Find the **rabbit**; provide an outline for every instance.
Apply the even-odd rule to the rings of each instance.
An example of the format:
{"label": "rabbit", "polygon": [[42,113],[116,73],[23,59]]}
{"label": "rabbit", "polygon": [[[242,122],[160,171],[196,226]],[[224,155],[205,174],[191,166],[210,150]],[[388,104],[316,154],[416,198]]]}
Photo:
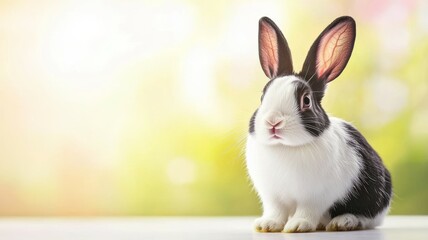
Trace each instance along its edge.
{"label": "rabbit", "polygon": [[262,232],[307,232],[319,230],[334,231],[347,231],[373,228],[381,224],[390,207],[392,192],[391,176],[377,153],[358,130],[347,121],[328,116],[320,104],[328,84],[339,76],[347,64],[352,52],[356,35],[356,25],[353,17],[343,16],[336,19],[320,34],[311,47],[304,62],[302,69],[299,73],[294,72],[290,50],[287,42],[277,25],[266,16],[259,20],[259,56],[262,69],[269,80],[265,86],[261,98],[261,104],[251,117],[245,148],[246,167],[250,178],[262,204],[263,216],[255,220],[255,230]]}

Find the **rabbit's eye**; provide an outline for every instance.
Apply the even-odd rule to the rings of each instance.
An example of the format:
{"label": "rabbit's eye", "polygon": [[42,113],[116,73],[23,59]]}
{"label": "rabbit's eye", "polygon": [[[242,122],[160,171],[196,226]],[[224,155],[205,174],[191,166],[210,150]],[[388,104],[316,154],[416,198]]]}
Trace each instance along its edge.
{"label": "rabbit's eye", "polygon": [[310,103],[310,98],[307,96],[305,96],[303,101],[305,105],[309,105]]}
{"label": "rabbit's eye", "polygon": [[302,97],[300,102],[301,108],[301,110],[305,110],[310,108],[311,106],[311,99],[309,94],[307,93],[305,93]]}

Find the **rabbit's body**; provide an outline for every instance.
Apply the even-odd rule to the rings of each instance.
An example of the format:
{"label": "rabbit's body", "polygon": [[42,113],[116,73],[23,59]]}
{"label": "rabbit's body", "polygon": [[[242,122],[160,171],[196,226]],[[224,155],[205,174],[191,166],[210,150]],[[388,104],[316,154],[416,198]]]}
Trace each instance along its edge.
{"label": "rabbit's body", "polygon": [[[268,220],[280,215],[275,211],[279,211],[284,215],[276,219],[283,222],[278,230],[282,230],[288,218],[293,216],[299,203],[310,203],[313,207],[310,215],[316,215],[314,224],[321,228],[328,226],[328,230],[334,230],[339,226],[331,224],[327,226],[333,217],[340,216],[334,211],[338,206],[342,206],[342,214],[349,213],[356,216],[358,221],[349,225],[350,229],[360,229],[372,228],[379,225],[389,208],[389,199],[392,192],[375,191],[373,181],[383,185],[390,184],[389,173],[385,170],[380,169],[382,174],[373,176],[377,179],[370,179],[364,182],[365,164],[370,168],[380,167],[376,163],[370,164],[371,159],[364,160],[359,155],[357,147],[351,144],[353,140],[345,128],[352,126],[342,120],[337,118],[330,118],[330,126],[314,141],[306,145],[298,146],[262,145],[250,134],[247,139],[246,152],[247,166],[249,174],[265,208],[270,209],[276,209],[272,216],[265,216]],[[371,204],[365,199],[358,200],[359,195],[366,193],[357,192],[360,188],[366,191],[374,190],[373,200]],[[348,203],[351,199],[364,205],[362,208]],[[259,223],[263,224],[263,219],[259,219]],[[375,202],[377,198],[381,202]],[[269,224],[266,220],[264,224]],[[388,186],[384,186],[388,190]]]}
{"label": "rabbit's body", "polygon": [[[305,62],[302,72],[295,74],[292,69],[291,56],[285,39],[271,20],[263,17],[260,22],[260,57],[263,69],[270,80],[263,90],[262,103],[251,119],[246,148],[246,157],[248,172],[263,204],[263,216],[255,221],[256,228],[260,231],[273,231],[300,232],[313,231],[317,228],[324,228],[328,230],[350,230],[371,228],[380,224],[389,207],[391,195],[391,179],[388,171],[377,154],[358,131],[350,124],[337,118],[328,117],[321,105],[326,83],[337,77],[346,65],[351,53],[355,34],[355,24],[350,17],[342,17],[333,22],[318,38],[311,49]],[[344,50],[345,58],[329,51],[330,44],[338,51]],[[330,58],[322,59],[327,54],[331,54]]]}
{"label": "rabbit's body", "polygon": [[347,144],[348,139],[341,137],[347,134],[341,126],[345,123],[337,119],[331,119],[330,127],[314,141],[308,144],[300,146],[262,145],[252,135],[248,136],[246,151],[248,172],[264,204],[268,201],[275,201],[280,205],[284,205],[283,210],[292,214],[298,203],[311,202],[322,212],[327,211],[337,200],[345,199],[354,182],[356,182],[362,165],[361,160],[357,157],[354,149]]}

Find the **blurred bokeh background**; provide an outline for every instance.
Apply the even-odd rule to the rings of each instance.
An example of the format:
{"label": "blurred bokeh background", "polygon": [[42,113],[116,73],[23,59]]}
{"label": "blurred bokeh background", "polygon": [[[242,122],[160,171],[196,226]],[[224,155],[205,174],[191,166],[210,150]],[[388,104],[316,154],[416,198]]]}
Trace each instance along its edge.
{"label": "blurred bokeh background", "polygon": [[352,15],[357,21],[357,37],[353,55],[344,73],[331,84],[324,100],[324,108],[331,114],[350,121],[358,127],[377,150],[392,173],[395,190],[392,214],[428,214],[428,20],[428,0],[289,1],[276,0],[244,1],[31,1],[0,1],[0,216],[41,215],[87,216],[100,215],[252,215],[260,213],[259,203],[247,177],[242,153],[249,118],[258,105],[262,88],[267,80],[259,65],[257,46],[258,19],[263,16],[270,16],[282,29],[290,44],[296,69],[300,69],[308,49],[320,32],[339,15]]}

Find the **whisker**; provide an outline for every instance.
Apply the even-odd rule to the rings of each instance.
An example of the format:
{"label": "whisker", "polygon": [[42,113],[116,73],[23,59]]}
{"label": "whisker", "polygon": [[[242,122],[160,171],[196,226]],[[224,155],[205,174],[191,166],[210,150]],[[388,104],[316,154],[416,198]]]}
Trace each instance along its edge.
{"label": "whisker", "polygon": [[308,73],[311,65],[311,63],[309,63],[309,65],[306,71],[304,78],[306,79]]}
{"label": "whisker", "polygon": [[308,81],[308,85],[310,83],[313,78],[316,74],[316,72],[315,72]]}

